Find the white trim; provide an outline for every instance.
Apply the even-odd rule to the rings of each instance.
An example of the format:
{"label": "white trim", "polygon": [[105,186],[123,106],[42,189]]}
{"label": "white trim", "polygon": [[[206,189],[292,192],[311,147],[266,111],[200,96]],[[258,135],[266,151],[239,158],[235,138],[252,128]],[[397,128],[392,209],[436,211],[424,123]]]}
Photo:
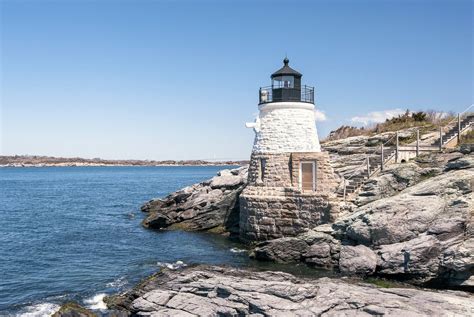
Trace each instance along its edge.
{"label": "white trim", "polygon": [[267,111],[277,109],[304,109],[314,111],[315,107],[314,105],[310,103],[300,102],[271,102],[273,103],[268,103],[262,104],[258,106],[260,111]]}
{"label": "white trim", "polygon": [[299,164],[299,190],[303,191],[302,184],[302,165],[304,164],[308,164],[308,163],[312,164],[312,191],[316,191],[316,162],[314,161],[300,161]]}

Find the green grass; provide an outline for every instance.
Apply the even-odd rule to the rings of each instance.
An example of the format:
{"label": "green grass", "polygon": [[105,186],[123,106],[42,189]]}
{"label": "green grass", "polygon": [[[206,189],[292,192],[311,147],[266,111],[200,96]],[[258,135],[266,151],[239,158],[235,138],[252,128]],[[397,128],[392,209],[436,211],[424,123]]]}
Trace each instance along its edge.
{"label": "green grass", "polygon": [[429,172],[421,174],[420,177],[420,181],[423,181],[436,176],[439,174],[435,172],[437,171],[429,171]]}
{"label": "green grass", "polygon": [[79,315],[86,317],[94,317],[98,316],[94,313],[74,302],[68,302],[61,306],[61,307],[58,312],[52,315],[53,317],[62,315],[63,314],[73,316]]}
{"label": "green grass", "polygon": [[395,288],[400,287],[400,285],[396,283],[392,282],[389,281],[384,279],[378,278],[369,277],[369,278],[364,279],[364,282],[375,285],[378,287],[383,288]]}
{"label": "green grass", "polygon": [[461,135],[460,145],[461,144],[474,144],[474,130],[472,130],[466,133],[467,134]]}
{"label": "green grass", "polygon": [[207,230],[207,232],[217,234],[221,234],[226,233],[226,230],[224,226],[220,225],[221,226],[217,226]]}

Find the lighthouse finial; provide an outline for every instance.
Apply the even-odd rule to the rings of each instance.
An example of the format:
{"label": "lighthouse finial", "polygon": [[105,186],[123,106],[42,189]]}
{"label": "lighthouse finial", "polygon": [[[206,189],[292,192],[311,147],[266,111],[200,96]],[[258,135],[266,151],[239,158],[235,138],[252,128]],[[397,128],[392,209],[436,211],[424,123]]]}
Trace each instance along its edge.
{"label": "lighthouse finial", "polygon": [[289,60],[286,55],[285,58],[283,61],[285,66],[288,66]]}

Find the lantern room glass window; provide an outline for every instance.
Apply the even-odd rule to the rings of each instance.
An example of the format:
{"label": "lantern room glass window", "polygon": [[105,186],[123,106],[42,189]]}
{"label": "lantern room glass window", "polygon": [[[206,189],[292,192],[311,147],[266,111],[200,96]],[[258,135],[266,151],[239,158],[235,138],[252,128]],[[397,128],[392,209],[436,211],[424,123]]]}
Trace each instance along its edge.
{"label": "lantern room glass window", "polygon": [[294,77],[292,76],[279,76],[281,77],[277,77],[273,78],[272,83],[272,87],[273,89],[280,88],[294,88]]}

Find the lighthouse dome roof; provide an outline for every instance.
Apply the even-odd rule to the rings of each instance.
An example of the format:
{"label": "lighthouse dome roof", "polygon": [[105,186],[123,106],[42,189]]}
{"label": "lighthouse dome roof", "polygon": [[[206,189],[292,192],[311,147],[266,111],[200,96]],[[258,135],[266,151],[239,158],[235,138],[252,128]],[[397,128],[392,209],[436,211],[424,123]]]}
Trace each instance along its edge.
{"label": "lighthouse dome roof", "polygon": [[283,59],[284,66],[272,74],[271,77],[272,78],[280,76],[288,76],[288,75],[296,77],[302,77],[302,74],[288,66],[289,62],[289,60],[286,56],[284,60]]}

